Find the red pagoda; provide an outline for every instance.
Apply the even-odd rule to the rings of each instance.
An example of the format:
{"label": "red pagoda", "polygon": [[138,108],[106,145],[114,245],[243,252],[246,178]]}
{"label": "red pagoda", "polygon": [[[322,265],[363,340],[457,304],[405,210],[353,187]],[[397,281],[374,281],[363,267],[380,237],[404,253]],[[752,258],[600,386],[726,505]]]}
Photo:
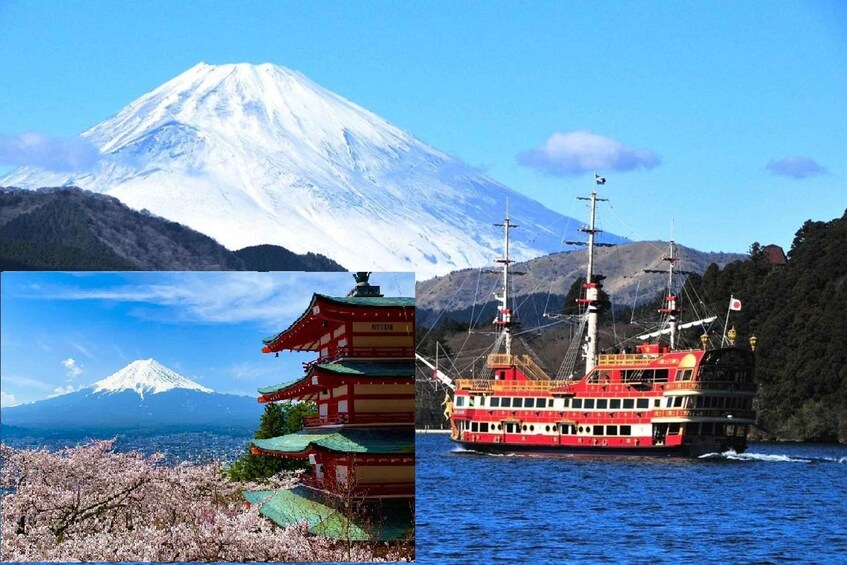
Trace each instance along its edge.
{"label": "red pagoda", "polygon": [[338,539],[381,541],[404,540],[413,527],[414,479],[414,298],[382,296],[379,287],[369,284],[369,272],[355,273],[356,286],[345,298],[314,294],[307,310],[288,329],[264,340],[263,352],[278,354],[283,351],[315,351],[319,357],[304,365],[304,375],[295,381],[259,389],[259,402],[306,401],[315,403],[319,415],[305,419],[303,431],[274,438],[253,440],[253,453],[282,458],[308,460],[309,469],[298,486],[284,491],[244,493],[250,503],[263,502],[260,512],[283,526],[307,520],[311,532]]}

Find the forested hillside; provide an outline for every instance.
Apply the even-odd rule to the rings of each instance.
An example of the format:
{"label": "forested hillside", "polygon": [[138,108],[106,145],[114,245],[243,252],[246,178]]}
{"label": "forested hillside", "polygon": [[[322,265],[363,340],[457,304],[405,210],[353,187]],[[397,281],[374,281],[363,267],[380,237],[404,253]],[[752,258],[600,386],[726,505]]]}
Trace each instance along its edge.
{"label": "forested hillside", "polygon": [[300,255],[278,246],[266,245],[230,251],[208,236],[146,212],[133,210],[114,198],[73,187],[46,188],[35,191],[0,187],[0,270],[269,270],[336,271],[345,269],[323,255],[311,253]]}
{"label": "forested hillside", "polygon": [[807,221],[796,234],[785,266],[771,266],[758,243],[752,246],[750,260],[729,264],[722,270],[711,266],[699,282],[703,296],[729,297],[730,292],[744,301],[736,320],[745,333],[758,336],[757,365],[759,423],[764,437],[795,440],[847,442],[847,211],[841,218],[826,222]]}

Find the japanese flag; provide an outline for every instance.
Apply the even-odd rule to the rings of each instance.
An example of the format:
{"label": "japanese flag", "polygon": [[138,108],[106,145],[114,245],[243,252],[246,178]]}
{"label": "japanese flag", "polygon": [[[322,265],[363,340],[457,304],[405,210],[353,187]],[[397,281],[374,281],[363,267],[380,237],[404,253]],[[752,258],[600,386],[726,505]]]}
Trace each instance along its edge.
{"label": "japanese flag", "polygon": [[735,311],[740,311],[742,307],[742,304],[740,300],[732,298],[729,305],[729,309]]}

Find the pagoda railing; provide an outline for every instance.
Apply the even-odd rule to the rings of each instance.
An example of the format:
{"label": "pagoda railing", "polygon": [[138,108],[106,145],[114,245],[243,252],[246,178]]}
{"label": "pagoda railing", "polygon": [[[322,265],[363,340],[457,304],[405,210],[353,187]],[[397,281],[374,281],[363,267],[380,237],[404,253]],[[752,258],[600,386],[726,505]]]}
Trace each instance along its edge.
{"label": "pagoda railing", "polygon": [[[357,498],[374,497],[398,497],[413,496],[415,492],[415,485],[414,481],[408,481],[404,482],[378,483],[357,483],[350,491],[349,495]],[[306,486],[341,496],[345,496],[348,493],[336,492],[339,490],[344,491],[344,485],[334,485],[330,484],[325,480],[319,480],[309,477],[307,478],[303,477],[300,482]]]}
{"label": "pagoda railing", "polygon": [[346,414],[340,414],[332,416],[321,416],[303,417],[303,426],[310,427],[325,425],[356,424],[385,424],[389,423],[414,424],[414,412],[358,412],[354,415]]}

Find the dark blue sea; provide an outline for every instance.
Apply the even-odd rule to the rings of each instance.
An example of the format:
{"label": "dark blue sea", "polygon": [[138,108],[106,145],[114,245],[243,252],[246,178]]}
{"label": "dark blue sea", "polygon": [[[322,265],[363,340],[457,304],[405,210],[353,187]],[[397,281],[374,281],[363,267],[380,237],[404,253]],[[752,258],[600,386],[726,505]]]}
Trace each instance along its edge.
{"label": "dark blue sea", "polygon": [[417,436],[416,498],[416,556],[419,563],[674,563],[847,563],[847,446],[808,444],[752,444],[744,455],[718,454],[697,459],[564,456],[495,456],[461,450],[444,434],[421,434]]}

